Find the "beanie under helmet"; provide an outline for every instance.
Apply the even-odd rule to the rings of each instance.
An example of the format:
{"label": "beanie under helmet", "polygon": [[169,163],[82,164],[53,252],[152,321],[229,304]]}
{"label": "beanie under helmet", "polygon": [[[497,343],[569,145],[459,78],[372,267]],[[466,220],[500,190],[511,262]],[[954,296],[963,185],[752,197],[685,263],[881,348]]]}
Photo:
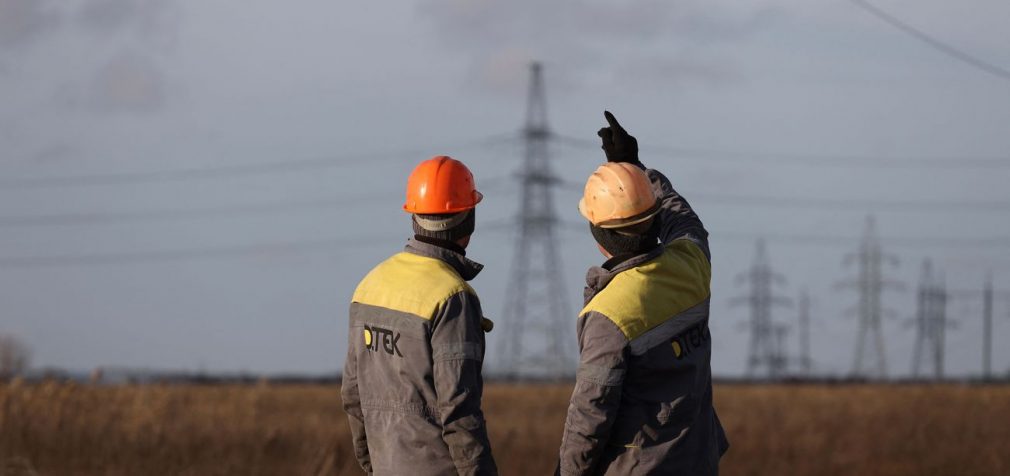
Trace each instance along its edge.
{"label": "beanie under helmet", "polygon": [[475,228],[475,208],[464,212],[449,214],[412,214],[412,225],[415,234],[436,239],[450,241],[456,241],[472,234]]}

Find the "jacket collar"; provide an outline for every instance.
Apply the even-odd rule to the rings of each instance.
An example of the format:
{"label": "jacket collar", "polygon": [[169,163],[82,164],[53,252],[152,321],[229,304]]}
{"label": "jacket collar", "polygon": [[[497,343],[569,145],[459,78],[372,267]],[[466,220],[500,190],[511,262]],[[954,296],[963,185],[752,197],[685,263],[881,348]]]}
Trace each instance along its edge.
{"label": "jacket collar", "polygon": [[585,305],[598,293],[604,289],[612,280],[614,277],[622,272],[639,266],[654,259],[662,254],[665,248],[661,245],[657,245],[656,247],[644,253],[627,257],[626,258],[618,257],[610,259],[601,266],[594,266],[587,271],[586,280],[586,286],[584,292]]}
{"label": "jacket collar", "polygon": [[463,255],[455,251],[412,238],[409,239],[405,248],[405,252],[440,260],[451,266],[465,281],[471,281],[483,269],[483,265],[467,258]]}

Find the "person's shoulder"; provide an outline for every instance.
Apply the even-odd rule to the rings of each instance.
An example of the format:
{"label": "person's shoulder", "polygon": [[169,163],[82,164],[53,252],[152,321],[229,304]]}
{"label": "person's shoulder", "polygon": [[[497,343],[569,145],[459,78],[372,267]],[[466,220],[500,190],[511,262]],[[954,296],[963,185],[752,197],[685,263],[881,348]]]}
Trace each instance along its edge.
{"label": "person's shoulder", "polygon": [[389,258],[373,268],[357,286],[352,301],[358,303],[381,307],[412,314],[428,319],[450,298],[461,293],[476,295],[475,291],[459,275],[451,266],[440,260],[407,252],[401,252]]}

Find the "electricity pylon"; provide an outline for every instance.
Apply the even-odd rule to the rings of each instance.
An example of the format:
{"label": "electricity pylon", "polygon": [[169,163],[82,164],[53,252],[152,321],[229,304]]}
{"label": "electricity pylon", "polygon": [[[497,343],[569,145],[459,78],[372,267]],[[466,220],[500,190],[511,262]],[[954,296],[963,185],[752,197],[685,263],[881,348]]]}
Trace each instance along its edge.
{"label": "electricity pylon", "polygon": [[746,373],[748,377],[754,377],[761,373],[767,378],[776,379],[784,376],[787,365],[782,337],[786,329],[777,326],[772,318],[772,307],[789,305],[789,299],[773,295],[773,284],[782,284],[786,281],[782,275],[773,271],[770,266],[763,239],[756,242],[756,252],[753,264],[747,271],[737,276],[735,281],[739,284],[749,283],[749,294],[731,299],[731,304],[738,305],[748,304],[750,311],[749,327],[750,339]]}
{"label": "electricity pylon", "polygon": [[914,377],[919,377],[921,367],[932,365],[934,378],[939,379],[943,378],[944,368],[944,349],[946,329],[950,327],[952,323],[948,321],[946,315],[947,291],[942,279],[934,276],[931,262],[927,258],[923,265],[923,270],[917,294],[917,312],[914,321],[917,334],[913,353],[912,366],[912,373]]}
{"label": "electricity pylon", "polygon": [[525,144],[524,164],[520,174],[522,190],[518,223],[519,238],[516,242],[510,279],[507,289],[502,328],[505,332],[499,360],[503,367],[503,376],[512,379],[557,379],[572,375],[575,369],[569,348],[573,348],[574,338],[569,339],[568,329],[575,327],[575,316],[570,313],[565,301],[567,290],[564,284],[561,261],[555,238],[555,229],[559,222],[553,205],[552,188],[560,182],[550,170],[548,143],[551,135],[547,122],[546,103],[541,64],[534,62],[531,66],[531,78],[523,136]]}
{"label": "electricity pylon", "polygon": [[804,378],[810,378],[813,364],[810,352],[810,300],[809,295],[806,290],[802,290],[799,296],[798,305],[798,315],[799,355],[799,364]]}
{"label": "electricity pylon", "polygon": [[[884,261],[893,266],[898,266],[898,257],[884,253],[877,237],[874,218],[870,216],[867,221],[864,237],[858,251],[845,257],[845,264],[850,264],[854,261],[858,263],[858,274],[856,279],[840,284],[845,287],[853,287],[857,290],[859,298],[858,305],[855,310],[859,320],[859,327],[852,371],[852,376],[886,378],[887,374],[886,355],[882,327],[882,317],[885,312],[881,302],[882,290],[889,288],[900,289],[900,284],[884,279],[882,275],[882,268]],[[869,360],[873,360],[873,365],[866,367]],[[868,373],[867,369],[872,370],[873,374]]]}

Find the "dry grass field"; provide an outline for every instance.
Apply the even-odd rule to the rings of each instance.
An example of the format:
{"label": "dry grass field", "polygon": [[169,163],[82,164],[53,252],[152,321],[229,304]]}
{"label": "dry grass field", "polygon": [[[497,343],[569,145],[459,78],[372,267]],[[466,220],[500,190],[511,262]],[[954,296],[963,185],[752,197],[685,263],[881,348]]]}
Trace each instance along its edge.
{"label": "dry grass field", "polygon": [[[155,474],[214,475],[360,474],[351,456],[348,432],[340,406],[337,386],[91,386],[68,384],[0,385],[0,471],[4,474],[81,475]],[[723,385],[716,387],[717,406],[733,445],[722,464],[723,475],[1010,475],[1010,386],[904,385],[899,386]],[[553,469],[569,391],[568,386],[518,386],[490,385],[484,399],[494,452],[503,475],[549,474]]]}

